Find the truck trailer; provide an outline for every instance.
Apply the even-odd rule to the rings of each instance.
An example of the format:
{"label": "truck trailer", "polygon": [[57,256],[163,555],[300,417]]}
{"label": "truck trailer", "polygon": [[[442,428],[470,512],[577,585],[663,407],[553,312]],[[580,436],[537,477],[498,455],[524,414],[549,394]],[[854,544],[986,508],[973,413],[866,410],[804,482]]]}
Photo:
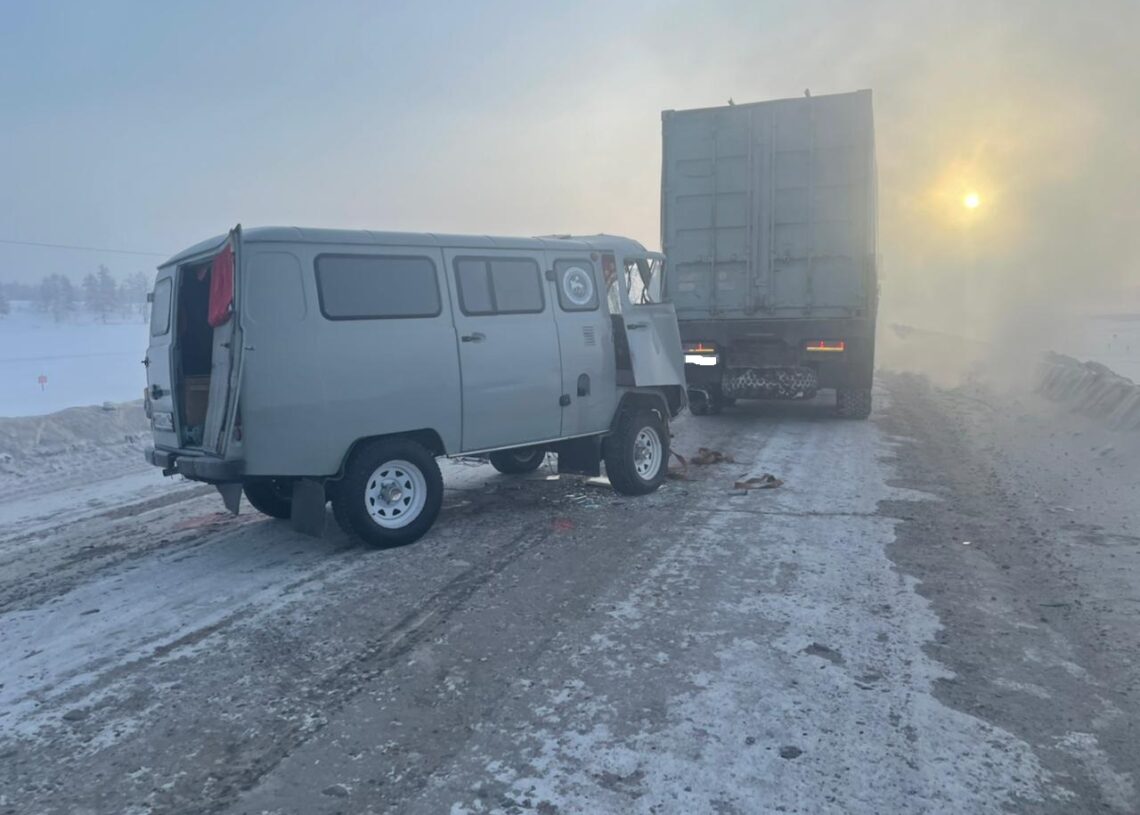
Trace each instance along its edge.
{"label": "truck trailer", "polygon": [[870,416],[877,304],[877,188],[871,91],[850,92],[663,113],[661,240],[665,255],[664,296],[675,305],[684,349],[691,410],[697,414],[714,413],[738,399],[812,399],[820,390],[835,389],[838,415],[862,420]]}

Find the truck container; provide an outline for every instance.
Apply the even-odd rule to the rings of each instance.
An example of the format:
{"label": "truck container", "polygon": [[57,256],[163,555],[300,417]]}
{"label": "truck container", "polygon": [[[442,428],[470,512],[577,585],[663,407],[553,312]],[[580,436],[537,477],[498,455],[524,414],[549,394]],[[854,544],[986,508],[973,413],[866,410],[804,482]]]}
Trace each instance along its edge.
{"label": "truck container", "polygon": [[870,415],[877,304],[877,188],[871,91],[862,91],[682,111],[664,110],[661,221],[662,244],[665,255],[664,296],[674,304],[679,322],[693,413],[715,412],[739,398],[812,398],[822,389],[835,389],[838,414],[862,419]]}

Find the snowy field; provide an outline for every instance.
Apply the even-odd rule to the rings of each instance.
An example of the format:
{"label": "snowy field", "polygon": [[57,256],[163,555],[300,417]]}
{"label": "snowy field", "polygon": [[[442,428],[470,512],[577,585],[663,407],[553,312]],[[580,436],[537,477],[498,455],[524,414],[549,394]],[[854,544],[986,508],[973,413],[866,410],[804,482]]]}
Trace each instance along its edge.
{"label": "snowy field", "polygon": [[[149,342],[145,323],[124,321],[102,324],[85,315],[75,315],[70,321],[56,324],[49,315],[34,310],[29,303],[13,303],[13,313],[0,320],[0,417],[40,415],[71,407],[139,399],[145,384],[145,371],[141,363]],[[1049,349],[1085,360],[1095,360],[1140,383],[1140,314],[1093,317],[1057,339],[1057,347]],[[39,376],[48,378],[41,387]]]}
{"label": "snowy field", "polygon": [[[145,370],[141,363],[148,344],[148,327],[140,320],[103,323],[93,322],[89,315],[75,315],[67,322],[55,323],[51,315],[34,310],[29,303],[15,302],[11,313],[0,320],[0,417],[40,415],[70,407],[140,399],[145,385]],[[46,377],[46,383],[40,384],[40,376]]]}

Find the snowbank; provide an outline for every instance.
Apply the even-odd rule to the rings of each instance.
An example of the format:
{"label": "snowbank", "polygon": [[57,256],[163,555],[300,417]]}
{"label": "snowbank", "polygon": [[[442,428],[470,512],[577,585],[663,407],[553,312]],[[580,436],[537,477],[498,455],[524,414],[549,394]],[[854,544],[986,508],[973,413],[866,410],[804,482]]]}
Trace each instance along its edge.
{"label": "snowbank", "polygon": [[122,471],[124,463],[133,468],[146,466],[142,457],[142,449],[152,439],[141,401],[107,405],[103,407],[78,407],[43,416],[0,418],[0,485],[30,476],[40,476],[50,473],[60,475],[71,473],[79,477],[97,477],[101,472]]}
{"label": "snowbank", "polygon": [[1037,369],[1037,391],[1050,399],[1084,415],[1104,420],[1110,427],[1122,430],[1140,430],[1140,387],[1131,380],[1096,362],[1083,362],[1065,355],[1050,353],[1043,358]]}

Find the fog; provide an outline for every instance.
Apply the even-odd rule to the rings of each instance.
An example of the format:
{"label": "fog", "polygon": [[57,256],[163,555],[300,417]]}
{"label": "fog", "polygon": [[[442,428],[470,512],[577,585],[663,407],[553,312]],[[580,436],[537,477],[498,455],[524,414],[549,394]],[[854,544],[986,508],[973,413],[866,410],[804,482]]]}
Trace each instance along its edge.
{"label": "fog", "polygon": [[[243,11],[222,32],[207,8],[175,15],[142,5],[13,12],[3,49],[5,105],[1,237],[169,253],[239,222],[511,234],[608,231],[659,245],[660,110],[868,88],[874,91],[880,188],[881,320],[1007,347],[1049,347],[1072,320],[1100,311],[1139,311],[1140,121],[1140,4],[1116,0],[1097,3],[832,3],[590,4],[557,10],[515,3],[491,3],[476,11],[446,4],[405,7],[350,3],[331,10],[290,3]],[[102,262],[121,275],[161,259],[0,245],[0,282],[63,271],[79,277]],[[979,196],[975,210],[962,205],[969,192]]]}

